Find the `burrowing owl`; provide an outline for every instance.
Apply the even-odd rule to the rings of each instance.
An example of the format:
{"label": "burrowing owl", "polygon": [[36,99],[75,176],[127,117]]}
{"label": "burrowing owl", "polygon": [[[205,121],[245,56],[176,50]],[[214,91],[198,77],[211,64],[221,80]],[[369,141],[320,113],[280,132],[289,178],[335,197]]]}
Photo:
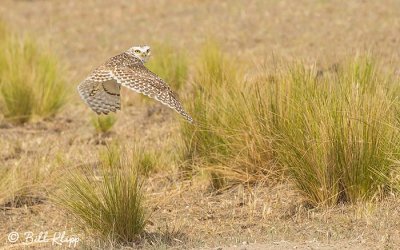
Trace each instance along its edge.
{"label": "burrowing owl", "polygon": [[146,68],[144,64],[149,58],[151,51],[149,46],[135,46],[120,54],[109,59],[102,65],[97,68],[82,82],[78,85],[78,91],[82,99],[88,104],[90,108],[98,114],[108,114],[110,111],[115,112],[120,109],[120,93],[121,85],[125,87],[155,99],[175,110],[180,114],[188,121],[192,123],[193,120],[184,110],[176,95],[164,81],[155,74]]}

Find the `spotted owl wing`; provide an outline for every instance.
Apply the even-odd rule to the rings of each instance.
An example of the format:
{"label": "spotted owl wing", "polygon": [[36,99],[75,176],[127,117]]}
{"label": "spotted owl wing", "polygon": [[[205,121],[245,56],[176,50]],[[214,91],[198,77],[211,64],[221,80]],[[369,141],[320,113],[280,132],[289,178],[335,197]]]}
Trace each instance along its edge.
{"label": "spotted owl wing", "polygon": [[98,114],[107,114],[110,112],[115,112],[120,109],[120,84],[115,80],[111,70],[104,67],[100,67],[94,71],[82,82],[78,86],[78,91],[82,99],[87,103],[90,108]]}
{"label": "spotted owl wing", "polygon": [[141,63],[137,63],[137,64],[125,66],[126,67],[117,67],[113,70],[113,74],[118,83],[136,92],[141,93],[154,99],[173,109],[184,117],[188,121],[193,124],[193,120],[190,115],[186,113],[178,99],[176,95],[164,81],[155,74],[149,70]]}

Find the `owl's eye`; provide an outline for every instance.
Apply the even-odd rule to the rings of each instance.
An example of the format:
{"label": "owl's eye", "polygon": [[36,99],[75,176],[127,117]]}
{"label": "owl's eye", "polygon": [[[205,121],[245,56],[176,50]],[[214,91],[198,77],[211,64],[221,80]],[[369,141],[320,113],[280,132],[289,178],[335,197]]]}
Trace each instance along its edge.
{"label": "owl's eye", "polygon": [[149,53],[150,51],[150,49],[146,49],[148,50],[145,52]]}
{"label": "owl's eye", "polygon": [[140,50],[136,50],[133,52],[137,53],[140,53]]}

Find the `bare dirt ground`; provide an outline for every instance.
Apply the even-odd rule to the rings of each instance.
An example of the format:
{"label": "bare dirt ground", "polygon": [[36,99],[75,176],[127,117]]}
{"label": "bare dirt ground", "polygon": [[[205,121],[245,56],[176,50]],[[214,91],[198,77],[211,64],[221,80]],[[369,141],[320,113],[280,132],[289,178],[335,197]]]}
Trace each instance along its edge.
{"label": "bare dirt ground", "polygon": [[[73,89],[88,72],[109,57],[135,44],[149,44],[166,41],[175,45],[177,49],[185,49],[194,57],[206,37],[213,37],[220,41],[224,51],[258,64],[263,63],[267,65],[276,57],[288,59],[297,58],[323,66],[332,64],[344,56],[369,49],[389,64],[400,63],[400,1],[394,0],[372,1],[363,0],[337,1],[311,0],[289,1],[246,1],[242,0],[222,1],[179,0],[123,1],[77,1],[46,0],[18,1],[2,0],[0,4],[0,16],[16,31],[28,33],[53,49],[66,66],[68,83]],[[212,193],[207,189],[208,183],[200,177],[190,181],[179,181],[173,167],[166,166],[166,170],[150,177],[146,185],[149,206],[153,212],[147,230],[161,235],[155,245],[145,244],[143,248],[250,249],[396,249],[400,244],[400,199],[392,197],[378,204],[363,204],[330,208],[309,208],[289,184],[270,186],[260,184],[254,187],[238,186],[218,194]],[[65,109],[53,121],[35,123],[17,127],[2,124],[0,131],[0,162],[6,164],[32,164],[33,159],[40,159],[40,164],[52,164],[57,160],[63,162],[66,168],[95,160],[99,149],[103,146],[90,125],[90,112],[74,93]],[[155,104],[145,104],[135,101],[138,97],[131,93],[127,98],[134,100],[118,114],[118,120],[108,140],[116,139],[127,144],[140,140],[151,147],[174,152],[178,130],[178,115]],[[24,232],[59,231],[78,234],[73,222],[48,201],[34,206],[0,210],[0,247],[17,249],[23,246],[14,246],[7,242],[7,234],[12,231]],[[49,245],[34,246],[38,249],[50,249]]]}

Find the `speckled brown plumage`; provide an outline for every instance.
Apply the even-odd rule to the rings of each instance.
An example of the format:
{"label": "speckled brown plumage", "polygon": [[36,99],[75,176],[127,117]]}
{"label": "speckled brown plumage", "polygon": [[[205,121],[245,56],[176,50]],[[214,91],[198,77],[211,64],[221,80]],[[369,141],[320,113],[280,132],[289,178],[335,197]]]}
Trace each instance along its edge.
{"label": "speckled brown plumage", "polygon": [[[184,110],[176,95],[164,81],[155,74],[146,68],[143,63],[146,60],[138,56],[132,48],[127,51],[111,58],[92,72],[84,81],[79,84],[78,91],[84,101],[88,104],[90,108],[98,114],[107,114],[110,112],[115,112],[120,109],[120,88],[123,86],[140,93],[155,99],[173,109],[183,116],[186,120],[192,123],[193,120]],[[149,49],[146,50],[149,54]],[[146,53],[144,56],[147,57]]]}

